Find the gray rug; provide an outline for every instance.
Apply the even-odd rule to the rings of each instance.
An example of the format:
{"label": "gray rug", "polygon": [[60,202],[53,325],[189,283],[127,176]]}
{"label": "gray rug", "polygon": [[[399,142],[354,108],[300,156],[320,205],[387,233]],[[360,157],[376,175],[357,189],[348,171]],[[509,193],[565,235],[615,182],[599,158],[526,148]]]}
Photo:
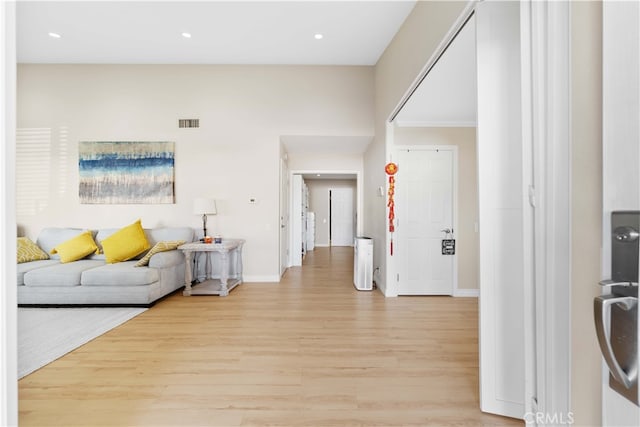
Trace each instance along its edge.
{"label": "gray rug", "polygon": [[147,310],[146,308],[106,308],[18,308],[18,377],[21,378],[48,364],[62,356]]}

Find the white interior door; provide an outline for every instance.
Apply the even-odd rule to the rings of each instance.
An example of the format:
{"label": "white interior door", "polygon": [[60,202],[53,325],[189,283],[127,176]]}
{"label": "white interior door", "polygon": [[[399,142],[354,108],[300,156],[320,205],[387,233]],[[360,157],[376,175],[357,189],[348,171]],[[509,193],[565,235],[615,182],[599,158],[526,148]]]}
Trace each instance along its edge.
{"label": "white interior door", "polygon": [[[455,255],[442,255],[442,240],[446,238],[453,239],[455,235],[454,220],[454,151],[452,147],[447,148],[411,149],[399,150],[397,154],[398,171],[396,175],[395,194],[396,206],[395,210],[397,221],[394,253],[396,257],[398,288],[398,295],[452,295],[454,286],[454,263]],[[448,234],[442,230],[452,230]]]}
{"label": "white interior door", "polygon": [[534,362],[525,354],[524,291],[528,281],[524,266],[525,254],[533,249],[525,246],[524,229],[533,227],[525,222],[525,209],[530,209],[527,196],[528,181],[524,179],[525,171],[530,170],[531,153],[523,149],[521,95],[520,2],[480,2],[476,8],[476,26],[478,93],[477,130],[479,199],[480,263],[480,374],[481,381],[480,402],[482,411],[519,418],[525,415],[525,371]]}
{"label": "white interior door", "polygon": [[354,230],[355,217],[354,208],[354,194],[353,189],[349,188],[329,189],[330,205],[330,222],[331,232],[330,242],[331,246],[353,246],[355,237]]}
{"label": "white interior door", "polygon": [[[611,249],[610,224],[611,212],[615,210],[640,210],[640,124],[640,4],[636,2],[603,2],[603,178],[602,279],[611,278]],[[609,372],[605,365],[603,369],[602,395],[603,399],[603,426],[640,425],[640,408],[609,387]],[[636,332],[640,333],[640,323]],[[636,372],[640,370],[638,365]]]}

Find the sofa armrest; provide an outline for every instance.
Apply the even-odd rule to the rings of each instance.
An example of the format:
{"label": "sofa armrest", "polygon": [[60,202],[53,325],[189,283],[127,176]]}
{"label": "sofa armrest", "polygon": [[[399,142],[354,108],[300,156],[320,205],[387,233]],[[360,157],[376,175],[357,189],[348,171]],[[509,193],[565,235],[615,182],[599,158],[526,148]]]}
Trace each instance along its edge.
{"label": "sofa armrest", "polygon": [[171,250],[154,254],[149,261],[149,267],[156,268],[164,268],[177,266],[183,264],[185,260],[185,256],[181,251],[177,250]]}

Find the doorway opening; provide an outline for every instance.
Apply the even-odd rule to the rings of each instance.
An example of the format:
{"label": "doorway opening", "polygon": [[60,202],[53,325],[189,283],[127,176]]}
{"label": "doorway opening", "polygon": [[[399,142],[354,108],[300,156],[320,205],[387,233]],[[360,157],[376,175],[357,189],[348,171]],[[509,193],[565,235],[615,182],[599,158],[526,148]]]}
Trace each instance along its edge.
{"label": "doorway opening", "polygon": [[[478,182],[476,132],[477,101],[476,30],[475,14],[461,20],[461,27],[452,32],[452,39],[411,95],[393,116],[389,125],[392,142],[388,147],[391,160],[397,163],[395,214],[397,218],[396,231],[393,236],[396,249],[393,257],[396,295],[432,295],[479,296],[479,255]],[[451,250],[442,250],[444,243],[453,245]]]}
{"label": "doorway opening", "polygon": [[362,203],[360,171],[291,171],[290,205],[290,216],[291,220],[289,244],[290,248],[289,266],[304,266],[304,260],[308,252],[318,247],[353,246],[354,238],[361,226],[359,219],[358,211]]}

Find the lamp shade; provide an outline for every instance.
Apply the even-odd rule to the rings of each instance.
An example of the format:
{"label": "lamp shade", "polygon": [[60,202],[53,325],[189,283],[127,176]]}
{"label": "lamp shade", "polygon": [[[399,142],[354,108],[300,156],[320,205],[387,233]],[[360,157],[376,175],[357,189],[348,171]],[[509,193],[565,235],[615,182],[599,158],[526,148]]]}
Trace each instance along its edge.
{"label": "lamp shade", "polygon": [[215,199],[207,198],[195,198],[193,206],[193,213],[201,215],[206,214],[210,214],[214,215],[217,214],[216,204]]}

